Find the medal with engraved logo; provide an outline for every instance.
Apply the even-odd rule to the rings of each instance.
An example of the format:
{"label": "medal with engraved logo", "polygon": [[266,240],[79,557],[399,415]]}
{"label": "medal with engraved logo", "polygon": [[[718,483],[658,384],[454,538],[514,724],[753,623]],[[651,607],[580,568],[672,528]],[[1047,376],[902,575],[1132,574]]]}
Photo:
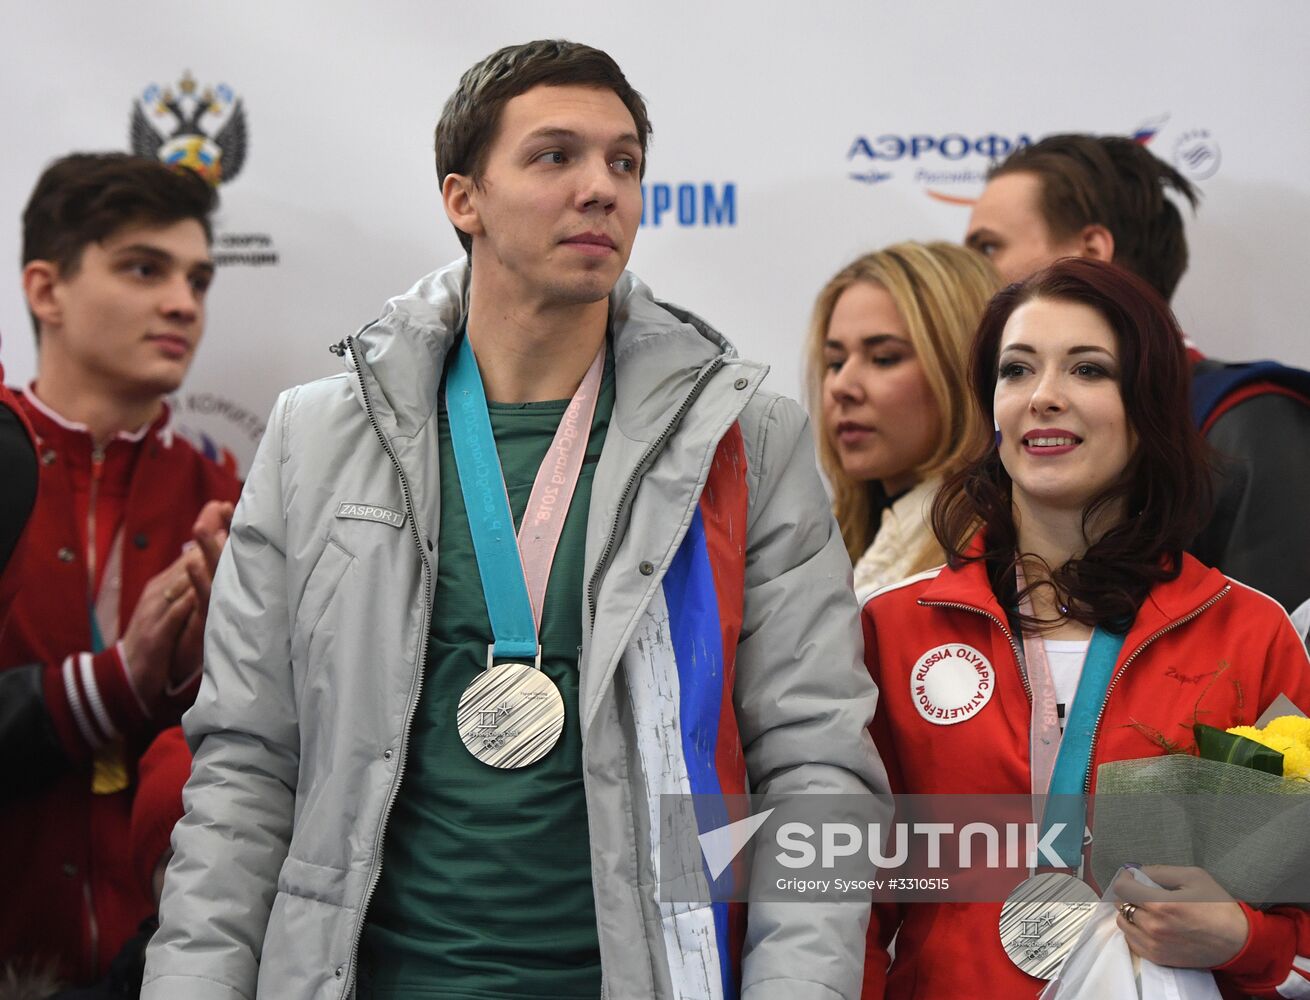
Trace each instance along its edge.
{"label": "medal with engraved logo", "polygon": [[458,708],[458,730],[466,748],[482,762],[497,768],[519,768],[535,763],[552,750],[561,736],[565,719],[564,704],[558,688],[537,666],[521,663],[501,663],[479,673],[462,694]]}
{"label": "medal with engraved logo", "polygon": [[540,625],[550,570],[583,463],[603,371],[605,347],[601,347],[568,406],[538,472],[519,528],[516,534],[476,359],[466,334],[456,351],[447,375],[446,398],[454,454],[494,641],[488,648],[486,667],[464,689],[457,710],[457,728],[464,745],[477,759],[494,768],[524,768],[542,759],[556,746],[564,730],[565,710],[561,692],[541,668]]}
{"label": "medal with engraved logo", "polygon": [[[1051,841],[1046,863],[1061,870],[1033,874],[1013,889],[1002,908],[999,927],[1001,942],[1008,956],[1021,970],[1039,979],[1055,978],[1099,902],[1096,892],[1074,874],[1082,869],[1086,820],[1086,789],[1096,726],[1125,637],[1098,626],[1093,631],[1063,733],[1059,726],[1055,688],[1041,635],[1022,634],[1022,667],[1031,692],[1030,743],[1030,776],[1034,809],[1043,841]],[[1017,589],[1024,596],[1019,607],[1027,616],[1035,615],[1021,564],[1016,570]]]}
{"label": "medal with engraved logo", "polygon": [[1002,908],[999,927],[1002,946],[1015,965],[1028,974],[1048,981],[1057,974],[1093,912],[1098,901],[1095,892],[1077,877],[1061,872],[1048,872],[1025,879],[1010,895]]}

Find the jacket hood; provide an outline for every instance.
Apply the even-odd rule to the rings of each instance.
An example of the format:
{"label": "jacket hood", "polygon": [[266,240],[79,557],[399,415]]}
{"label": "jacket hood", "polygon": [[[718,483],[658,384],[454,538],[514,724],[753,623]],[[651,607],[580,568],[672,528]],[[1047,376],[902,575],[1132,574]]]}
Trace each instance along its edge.
{"label": "jacket hood", "polygon": [[[369,380],[369,398],[389,433],[411,436],[429,420],[436,406],[438,386],[447,353],[468,311],[470,268],[464,259],[420,278],[406,293],[388,300],[381,316],[354,336],[356,355],[362,362],[359,378]],[[626,270],[610,294],[610,321],[616,373],[615,418],[632,438],[643,439],[643,427],[680,401],[701,370],[717,357],[764,369],[739,359],[735,348],[711,326],[688,311],[659,301],[641,280]],[[659,351],[659,365],[642,365],[639,358],[650,351]],[[355,372],[349,350],[342,355],[348,371]]]}

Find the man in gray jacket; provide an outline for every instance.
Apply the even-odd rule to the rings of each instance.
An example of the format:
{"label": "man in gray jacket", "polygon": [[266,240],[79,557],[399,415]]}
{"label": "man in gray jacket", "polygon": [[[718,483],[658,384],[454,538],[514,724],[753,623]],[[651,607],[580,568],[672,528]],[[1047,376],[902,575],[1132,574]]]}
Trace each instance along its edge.
{"label": "man in gray jacket", "polygon": [[643,101],[603,51],[556,40],[501,49],[465,73],[437,124],[436,157],[446,211],[470,256],[392,300],[379,320],[337,346],[347,371],[282,394],[252,469],[214,587],[202,690],[185,726],[195,757],[142,997],[446,997],[856,997],[869,907],[854,903],[669,904],[659,897],[661,795],[886,791],[886,779],[866,731],[877,697],[861,661],[849,564],[815,471],[808,428],[798,406],[759,388],[765,374],[695,316],[659,301],[624,268],[638,227],[649,124]]}

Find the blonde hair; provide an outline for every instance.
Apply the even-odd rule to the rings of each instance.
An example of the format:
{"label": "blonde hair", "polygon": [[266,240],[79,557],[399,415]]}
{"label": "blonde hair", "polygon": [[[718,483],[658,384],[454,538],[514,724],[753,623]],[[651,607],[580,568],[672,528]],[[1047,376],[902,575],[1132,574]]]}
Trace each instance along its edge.
{"label": "blonde hair", "polygon": [[886,289],[904,323],[941,417],[942,437],[936,449],[915,471],[917,481],[949,475],[963,466],[987,435],[982,416],[971,400],[968,379],[968,361],[973,335],[987,303],[1002,284],[991,263],[975,252],[953,244],[905,242],[862,256],[838,272],[820,292],[815,305],[805,347],[807,401],[817,427],[819,462],[834,491],[833,509],[852,561],[857,561],[871,542],[876,530],[871,492],[873,484],[852,479],[843,469],[823,424],[824,343],[836,302],[847,289],[862,281]]}

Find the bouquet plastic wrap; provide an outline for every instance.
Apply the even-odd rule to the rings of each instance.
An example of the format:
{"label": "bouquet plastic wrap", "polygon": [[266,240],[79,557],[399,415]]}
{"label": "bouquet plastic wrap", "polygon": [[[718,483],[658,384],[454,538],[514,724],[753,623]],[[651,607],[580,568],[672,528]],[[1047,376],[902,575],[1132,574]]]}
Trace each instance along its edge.
{"label": "bouquet plastic wrap", "polygon": [[[1182,969],[1160,966],[1131,954],[1124,935],[1116,926],[1116,895],[1108,890],[1086,925],[1058,974],[1041,993],[1039,1000],[1222,1000],[1211,971],[1202,969]],[[1143,884],[1158,888],[1157,884],[1139,870],[1127,869],[1129,875]]]}
{"label": "bouquet plastic wrap", "polygon": [[1099,885],[1108,887],[1118,868],[1129,863],[1197,866],[1207,871],[1229,894],[1254,906],[1310,902],[1310,720],[1285,697],[1280,697],[1255,727],[1238,727],[1225,731],[1199,725],[1195,727],[1198,756],[1183,754],[1107,763],[1098,768],[1093,818],[1092,871]]}

